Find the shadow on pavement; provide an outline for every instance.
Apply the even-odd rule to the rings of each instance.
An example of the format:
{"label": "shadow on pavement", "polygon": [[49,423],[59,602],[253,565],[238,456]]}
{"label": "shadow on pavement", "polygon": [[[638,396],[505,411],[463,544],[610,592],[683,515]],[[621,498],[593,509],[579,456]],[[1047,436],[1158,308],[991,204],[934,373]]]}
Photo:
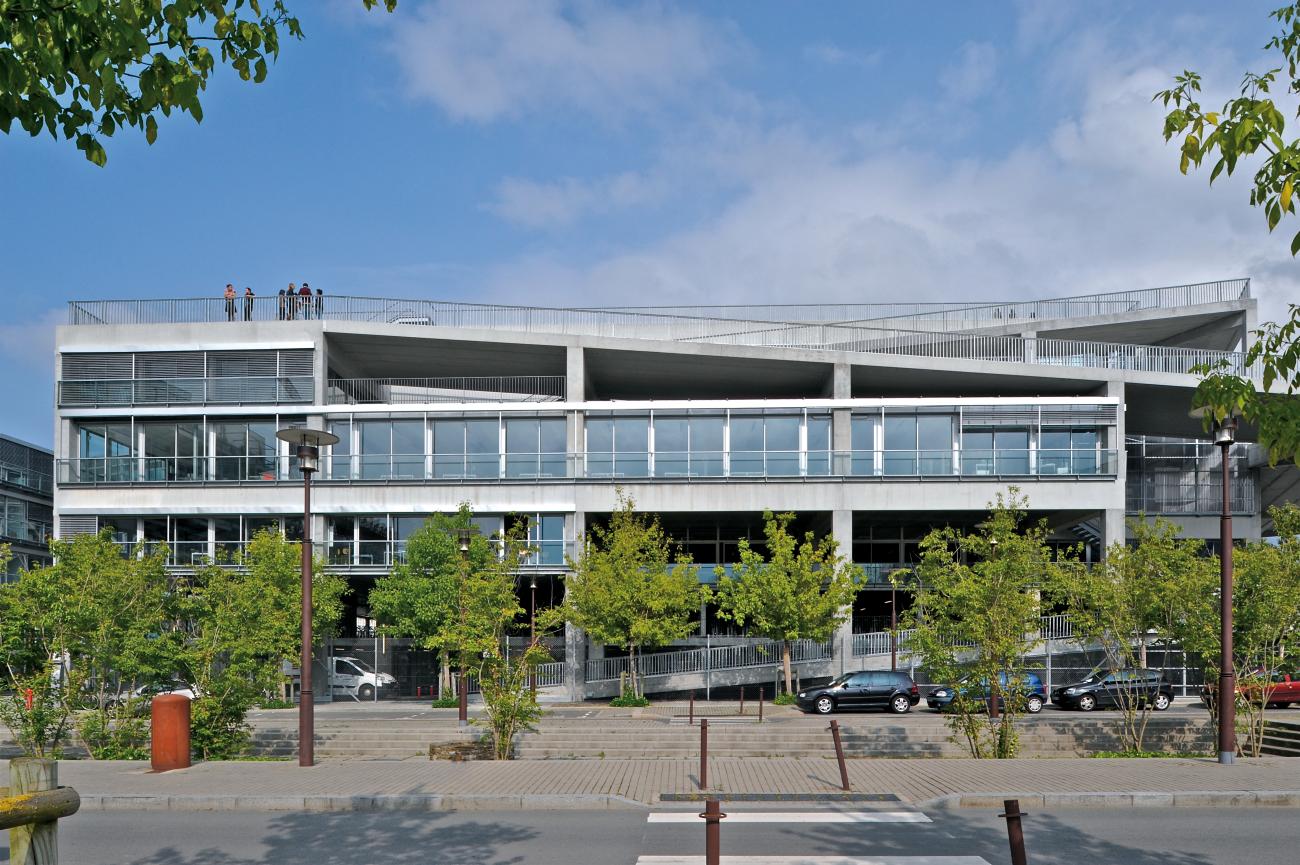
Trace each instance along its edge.
{"label": "shadow on pavement", "polygon": [[[498,854],[502,847],[532,840],[538,835],[534,830],[492,821],[447,822],[447,812],[291,812],[269,818],[260,841],[266,848],[262,856],[251,858],[233,856],[214,847],[187,853],[170,846],[160,846],[153,854],[133,860],[144,865],[301,865],[352,865],[356,863],[455,863],[459,865],[519,865],[527,860],[523,856]],[[200,821],[204,815],[196,813],[193,818]]]}

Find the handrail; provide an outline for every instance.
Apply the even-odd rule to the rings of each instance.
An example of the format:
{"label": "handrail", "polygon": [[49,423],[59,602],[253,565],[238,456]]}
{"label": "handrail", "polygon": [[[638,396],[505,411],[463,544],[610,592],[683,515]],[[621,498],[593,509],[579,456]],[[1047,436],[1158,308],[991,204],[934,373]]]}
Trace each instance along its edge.
{"label": "handrail", "polygon": [[490,402],[538,402],[563,401],[566,393],[566,380],[565,376],[510,376],[476,377],[329,379],[325,402],[331,404],[396,404]]}
{"label": "handrail", "polygon": [[[710,317],[706,307],[685,315],[598,308],[553,308],[377,298],[339,295],[329,297],[309,315],[313,319],[570,335],[648,339],[817,350],[891,354],[997,362],[1041,364],[1188,374],[1199,364],[1225,363],[1232,372],[1259,377],[1259,369],[1247,369],[1242,353],[1159,346],[940,331],[932,329],[863,325],[864,318],[850,322],[790,323],[770,320]],[[229,318],[222,298],[201,298],[151,301],[71,301],[69,307],[69,324],[221,323]],[[250,310],[250,321],[277,320],[276,298],[258,298]],[[1216,291],[1246,296],[1248,280],[1201,284],[1226,288],[1206,289],[1212,297]],[[1198,285],[1150,290],[1158,298],[1180,290],[1199,290]],[[1015,303],[988,307],[996,310],[1017,308]]]}
{"label": "handrail", "polygon": [[[638,676],[653,677],[751,667],[766,667],[781,663],[781,645],[771,640],[758,639],[705,648],[684,649],[637,655]],[[609,658],[587,659],[585,667],[586,681],[591,682],[615,680],[630,669],[628,657]],[[832,641],[797,640],[792,642],[792,663],[807,663],[829,659],[832,655]]]}
{"label": "handrail", "polygon": [[36,823],[45,823],[72,815],[80,809],[80,797],[77,791],[70,787],[59,787],[52,790],[34,792],[0,798],[0,831]]}

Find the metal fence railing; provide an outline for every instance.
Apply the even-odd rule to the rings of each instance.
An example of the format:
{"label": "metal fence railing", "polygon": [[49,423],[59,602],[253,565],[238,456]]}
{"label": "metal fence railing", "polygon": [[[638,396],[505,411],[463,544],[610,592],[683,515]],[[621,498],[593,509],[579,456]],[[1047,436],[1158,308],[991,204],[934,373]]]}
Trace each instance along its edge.
{"label": "metal fence railing", "polygon": [[537,664],[536,675],[538,687],[557,687],[563,685],[564,678],[565,661]]}
{"label": "metal fence railing", "polygon": [[[1162,373],[1189,374],[1197,365],[1222,363],[1234,373],[1259,376],[1259,369],[1247,369],[1241,353],[1170,347],[957,332],[909,327],[871,325],[860,323],[793,323],[707,316],[702,309],[685,315],[611,309],[529,307],[331,295],[308,317],[345,321],[568,335],[607,336],[738,345],[893,354],[967,360],[1109,368]],[[231,319],[221,298],[148,301],[72,301],[69,306],[70,325],[223,322]],[[1244,280],[1153,290],[1139,299],[1100,295],[1093,299],[1073,299],[1080,306],[1021,310],[1019,304],[997,304],[978,308],[1018,315],[1059,317],[1060,312],[1154,308],[1184,295],[1191,303],[1245,296],[1249,286]],[[255,300],[247,320],[273,320],[279,318],[275,297]]]}
{"label": "metal fence railing", "polygon": [[480,377],[329,379],[325,400],[330,404],[399,404],[493,402],[538,402],[561,401],[565,398],[566,382],[565,376],[504,376]]}
{"label": "metal fence railing", "polygon": [[[731,669],[774,666],[781,663],[781,649],[778,643],[768,640],[754,640],[720,646],[649,653],[637,656],[637,670],[641,677],[657,677]],[[629,659],[625,657],[587,659],[585,667],[586,681],[592,682],[616,680],[629,671]],[[792,663],[807,663],[831,658],[832,646],[830,641],[822,642],[802,640],[793,642],[791,649]]]}

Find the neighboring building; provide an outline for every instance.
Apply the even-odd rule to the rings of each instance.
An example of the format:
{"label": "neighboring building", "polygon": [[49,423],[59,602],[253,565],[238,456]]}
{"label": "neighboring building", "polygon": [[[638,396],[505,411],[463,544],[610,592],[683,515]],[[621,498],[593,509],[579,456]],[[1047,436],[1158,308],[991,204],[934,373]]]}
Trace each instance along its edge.
{"label": "neighboring building", "polygon": [[[368,636],[367,588],[403,554],[404,541],[426,516],[470,501],[486,533],[525,519],[538,552],[526,570],[537,580],[539,606],[559,598],[565,558],[588,524],[609,513],[621,488],[664,524],[711,581],[714,565],[735,562],[738,538],[761,539],[763,509],[798,512],[800,528],[835,537],[872,578],[854,608],[853,630],[876,631],[888,617],[887,573],[914,559],[920,538],[934,525],[974,526],[996,494],[1017,485],[1060,545],[1083,544],[1090,559],[1125,534],[1125,518],[1138,512],[1175,518],[1193,535],[1217,539],[1218,456],[1187,411],[1199,364],[1224,360],[1238,369],[1257,310],[1246,279],[1051,300],[989,304],[853,304],[741,307],[559,309],[335,296],[283,320],[274,298],[258,298],[252,322],[227,322],[221,299],[75,302],[57,336],[57,516],[61,537],[111,527],[122,542],[166,541],[176,568],[234,553],[261,526],[281,526],[289,537],[301,537],[301,482],[276,428],[303,424],[339,434],[315,483],[313,534],[354,587],[345,629],[352,638]],[[1238,537],[1260,537],[1263,501],[1256,449],[1242,444],[1233,458]],[[702,610],[702,629],[722,633]]]}
{"label": "neighboring building", "polygon": [[54,527],[53,496],[53,453],[49,450],[0,434],[0,544],[9,544],[12,555],[7,567],[0,571],[0,583],[10,580],[21,570],[36,564],[44,564],[50,562],[49,543]]}

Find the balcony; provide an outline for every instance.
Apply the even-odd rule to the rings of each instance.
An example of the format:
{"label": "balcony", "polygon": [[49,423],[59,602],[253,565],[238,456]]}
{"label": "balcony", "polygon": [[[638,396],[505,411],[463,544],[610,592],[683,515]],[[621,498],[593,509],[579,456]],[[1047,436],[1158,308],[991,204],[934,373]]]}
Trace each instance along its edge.
{"label": "balcony", "polygon": [[141,379],[65,380],[58,382],[57,396],[59,408],[83,408],[129,406],[287,404],[314,404],[314,379],[309,376],[196,377]]}
{"label": "balcony", "polygon": [[52,494],[53,488],[53,478],[50,474],[35,471],[27,467],[6,462],[0,462],[0,483],[10,485],[46,495]]}
{"label": "balcony", "polygon": [[[383,484],[424,483],[540,483],[623,480],[646,481],[767,481],[868,480],[889,481],[1112,480],[1117,474],[1119,453],[1113,450],[954,450],[920,450],[564,453],[394,454],[326,458],[316,483]],[[58,460],[59,485],[116,485],[257,484],[299,481],[294,457],[266,456],[170,457],[122,457]]]}

